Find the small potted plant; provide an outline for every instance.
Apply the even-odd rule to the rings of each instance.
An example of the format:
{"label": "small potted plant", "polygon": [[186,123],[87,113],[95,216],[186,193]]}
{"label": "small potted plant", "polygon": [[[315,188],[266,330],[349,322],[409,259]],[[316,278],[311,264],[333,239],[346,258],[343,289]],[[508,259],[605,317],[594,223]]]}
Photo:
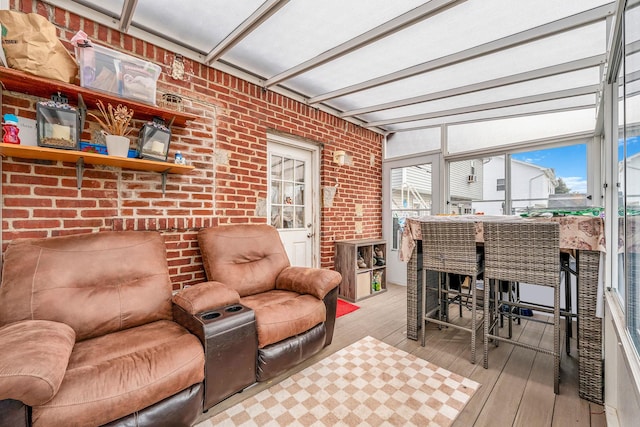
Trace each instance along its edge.
{"label": "small potted plant", "polygon": [[100,99],[97,106],[103,118],[89,112],[88,114],[96,119],[103,130],[105,134],[105,139],[107,147],[107,153],[114,156],[127,157],[130,143],[128,136],[133,129],[129,126],[134,113],[133,110],[120,104],[115,108],[109,103],[106,108]]}

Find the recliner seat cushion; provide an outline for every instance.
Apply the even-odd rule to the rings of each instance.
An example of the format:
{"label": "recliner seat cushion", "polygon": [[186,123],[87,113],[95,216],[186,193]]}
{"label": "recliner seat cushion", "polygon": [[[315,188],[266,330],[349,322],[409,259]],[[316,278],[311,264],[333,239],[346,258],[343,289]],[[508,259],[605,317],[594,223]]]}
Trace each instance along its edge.
{"label": "recliner seat cushion", "polygon": [[240,303],[254,310],[258,335],[258,344],[260,348],[307,331],[326,320],[326,308],[324,302],[311,295],[302,295],[295,292],[280,290],[274,290],[241,298]]}
{"label": "recliner seat cushion", "polygon": [[76,343],[71,356],[65,377],[55,397],[47,403],[33,408],[33,426],[62,426],[60,427],[101,425],[129,414],[153,404],[203,380],[204,376],[204,353],[198,338],[179,325],[171,321],[163,320]]}

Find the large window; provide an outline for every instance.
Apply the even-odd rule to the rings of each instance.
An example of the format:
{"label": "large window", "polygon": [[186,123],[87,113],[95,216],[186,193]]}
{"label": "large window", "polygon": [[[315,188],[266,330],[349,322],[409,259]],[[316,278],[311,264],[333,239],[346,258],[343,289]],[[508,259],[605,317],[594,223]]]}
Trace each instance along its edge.
{"label": "large window", "polygon": [[540,210],[552,210],[576,213],[592,207],[592,197],[587,192],[587,144],[576,144],[572,145],[517,153],[510,155],[511,185],[511,212],[517,214]]}
{"label": "large window", "polygon": [[449,162],[449,213],[462,214],[487,214],[491,215],[522,214],[539,211],[557,210],[571,213],[594,209],[591,196],[587,192],[587,144],[583,143],[524,152],[518,152],[459,161]]}

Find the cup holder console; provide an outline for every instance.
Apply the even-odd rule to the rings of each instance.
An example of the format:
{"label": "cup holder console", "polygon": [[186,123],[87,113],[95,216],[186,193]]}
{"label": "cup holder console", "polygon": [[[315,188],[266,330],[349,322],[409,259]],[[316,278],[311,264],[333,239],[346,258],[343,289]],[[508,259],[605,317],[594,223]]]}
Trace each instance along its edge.
{"label": "cup holder console", "polygon": [[234,304],[203,312],[196,315],[199,321],[205,352],[205,388],[203,406],[205,411],[230,396],[253,384],[256,380],[257,343],[257,336],[254,311],[249,308],[240,304]]}
{"label": "cup holder console", "polygon": [[217,318],[221,316],[221,313],[216,311],[209,311],[201,314],[202,319],[207,320],[209,320]]}
{"label": "cup holder console", "polygon": [[198,315],[204,323],[208,323],[213,321],[218,322],[225,318],[249,311],[252,311],[248,308],[240,304],[234,304],[225,307],[213,310],[206,311],[199,314]]}

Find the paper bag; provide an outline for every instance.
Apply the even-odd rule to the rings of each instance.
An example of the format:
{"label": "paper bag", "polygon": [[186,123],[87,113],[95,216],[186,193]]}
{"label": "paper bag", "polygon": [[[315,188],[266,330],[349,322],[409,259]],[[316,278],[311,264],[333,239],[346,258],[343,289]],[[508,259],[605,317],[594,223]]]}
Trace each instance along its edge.
{"label": "paper bag", "polygon": [[20,12],[5,10],[0,10],[0,22],[2,26],[2,43],[8,66],[34,75],[70,83],[74,81],[78,71],[76,62],[57,37],[55,27],[44,17],[34,13],[25,14]]}

